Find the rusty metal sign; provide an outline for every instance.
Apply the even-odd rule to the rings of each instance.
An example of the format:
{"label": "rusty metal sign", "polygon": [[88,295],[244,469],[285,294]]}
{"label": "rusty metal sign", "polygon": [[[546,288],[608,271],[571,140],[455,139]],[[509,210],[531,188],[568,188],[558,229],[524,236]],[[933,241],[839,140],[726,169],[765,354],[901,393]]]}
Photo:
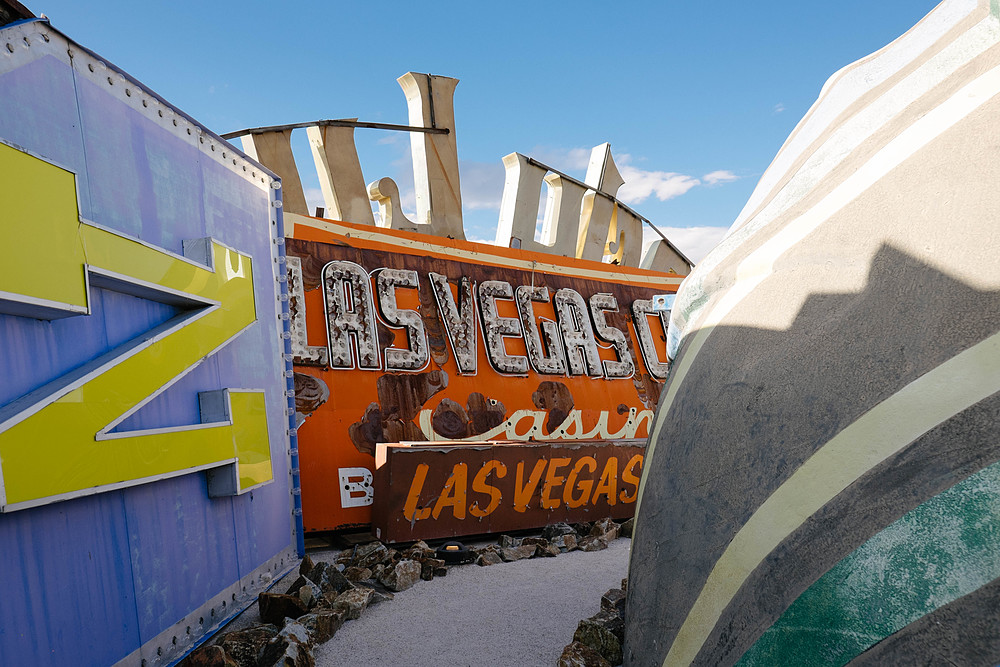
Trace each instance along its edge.
{"label": "rusty metal sign", "polygon": [[374,483],[379,502],[374,507],[372,526],[377,538],[387,542],[400,542],[527,529],[557,522],[573,523],[607,517],[623,519],[633,516],[646,440],[531,442],[492,442],[449,444],[380,444],[377,449]]}
{"label": "rusty metal sign", "polygon": [[301,464],[304,520],[307,532],[368,525],[379,493],[372,491],[376,445],[406,441],[554,441],[646,438],[666,372],[665,335],[668,312],[654,309],[653,297],[676,291],[681,276],[409,233],[299,217],[286,247]]}

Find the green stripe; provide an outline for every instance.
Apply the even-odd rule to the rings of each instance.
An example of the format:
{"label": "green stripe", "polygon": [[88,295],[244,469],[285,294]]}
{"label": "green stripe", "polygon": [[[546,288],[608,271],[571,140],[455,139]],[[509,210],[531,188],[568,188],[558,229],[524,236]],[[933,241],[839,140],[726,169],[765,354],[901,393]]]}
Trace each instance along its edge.
{"label": "green stripe", "polygon": [[784,664],[843,665],[883,639],[895,633],[917,619],[1000,577],[1000,462],[981,471],[912,510],[846,557],[808,588],[741,658],[739,666],[766,666]]}

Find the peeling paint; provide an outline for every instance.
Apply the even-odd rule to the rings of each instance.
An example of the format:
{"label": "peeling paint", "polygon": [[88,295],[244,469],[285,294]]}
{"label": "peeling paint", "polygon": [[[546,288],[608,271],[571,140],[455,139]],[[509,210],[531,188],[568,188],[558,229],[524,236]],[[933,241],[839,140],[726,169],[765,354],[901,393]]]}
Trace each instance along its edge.
{"label": "peeling paint", "polygon": [[546,432],[551,434],[565,421],[573,409],[574,403],[571,391],[564,383],[558,382],[547,381],[540,383],[538,388],[532,395],[532,400],[535,407],[548,412],[548,418],[546,422]]}
{"label": "peeling paint", "polygon": [[330,393],[329,387],[322,380],[311,375],[294,372],[294,382],[296,421],[297,428],[322,405],[329,399]]}

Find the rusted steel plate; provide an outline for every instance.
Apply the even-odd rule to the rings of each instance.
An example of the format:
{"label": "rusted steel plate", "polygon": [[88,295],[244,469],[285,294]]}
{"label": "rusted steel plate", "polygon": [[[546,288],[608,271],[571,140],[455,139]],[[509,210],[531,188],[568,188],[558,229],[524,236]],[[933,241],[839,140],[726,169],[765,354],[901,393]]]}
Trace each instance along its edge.
{"label": "rusted steel plate", "polygon": [[532,443],[496,442],[449,444],[378,444],[373,528],[378,538],[389,543],[528,529],[562,521],[573,523],[607,517],[626,519],[633,515],[646,441],[641,439],[624,440]]}
{"label": "rusted steel plate", "polygon": [[665,373],[665,315],[650,312],[652,296],[675,291],[679,276],[451,240],[315,220],[314,227],[296,223],[295,236],[286,242],[299,427],[304,521],[307,532],[370,524],[375,446],[380,443],[405,441],[482,440],[548,441],[646,438]]}

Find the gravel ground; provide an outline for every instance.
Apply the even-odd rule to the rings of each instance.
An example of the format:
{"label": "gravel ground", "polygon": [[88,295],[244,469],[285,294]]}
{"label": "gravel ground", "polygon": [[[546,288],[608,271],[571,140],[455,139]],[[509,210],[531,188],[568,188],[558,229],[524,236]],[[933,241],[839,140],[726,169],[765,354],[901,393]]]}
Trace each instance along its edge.
{"label": "gravel ground", "polygon": [[419,584],[396,595],[394,600],[371,607],[358,619],[347,622],[329,642],[313,649],[317,667],[356,665],[387,667],[482,667],[553,667],[580,620],[599,612],[601,595],[611,588],[618,588],[627,571],[631,540],[622,537],[612,542],[606,550],[588,553],[577,551],[550,558],[537,558],[485,567],[471,565],[451,567],[447,576]]}

